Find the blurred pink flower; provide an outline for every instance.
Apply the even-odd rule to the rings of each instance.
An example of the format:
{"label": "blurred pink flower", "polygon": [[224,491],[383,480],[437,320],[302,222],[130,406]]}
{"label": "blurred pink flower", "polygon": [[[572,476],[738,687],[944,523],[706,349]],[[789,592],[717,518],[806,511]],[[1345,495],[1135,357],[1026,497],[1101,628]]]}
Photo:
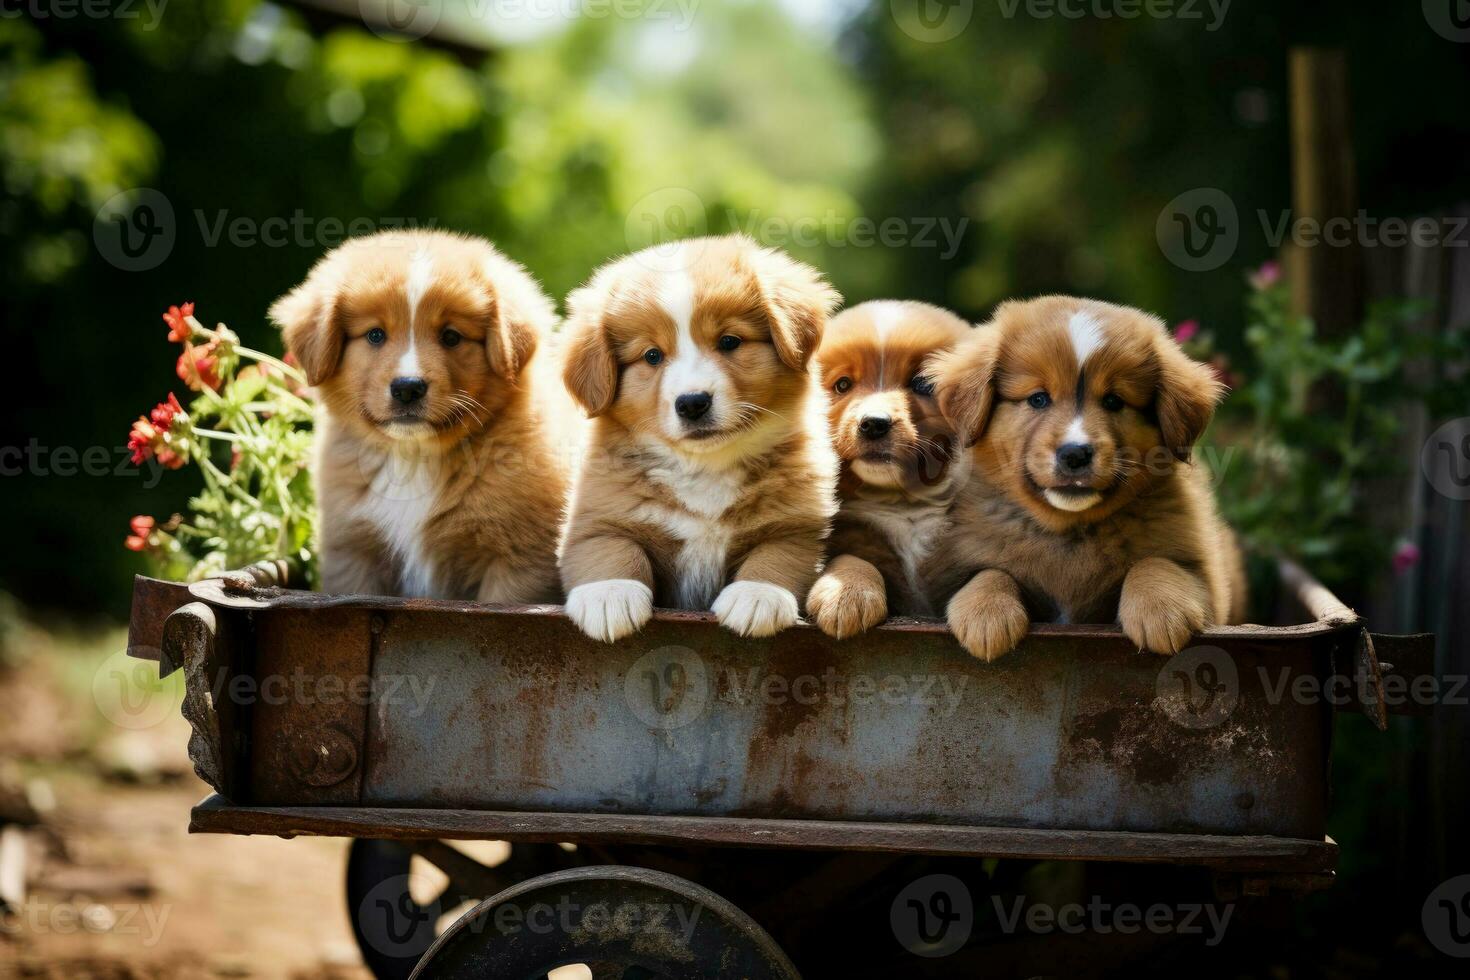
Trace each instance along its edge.
{"label": "blurred pink flower", "polygon": [[1187,320],[1177,325],[1173,331],[1173,337],[1180,344],[1186,344],[1197,335],[1200,329],[1198,321],[1194,320]]}
{"label": "blurred pink flower", "polygon": [[1250,276],[1249,280],[1252,287],[1258,291],[1266,289],[1280,281],[1282,273],[1280,264],[1273,260],[1264,263]]}
{"label": "blurred pink flower", "polygon": [[1421,550],[1412,542],[1401,541],[1395,550],[1392,557],[1392,566],[1395,575],[1402,575],[1417,564],[1421,557]]}
{"label": "blurred pink flower", "polygon": [[1229,359],[1223,354],[1216,354],[1209,360],[1208,365],[1218,379],[1227,389],[1234,390],[1239,387],[1240,379],[1239,375],[1230,369]]}

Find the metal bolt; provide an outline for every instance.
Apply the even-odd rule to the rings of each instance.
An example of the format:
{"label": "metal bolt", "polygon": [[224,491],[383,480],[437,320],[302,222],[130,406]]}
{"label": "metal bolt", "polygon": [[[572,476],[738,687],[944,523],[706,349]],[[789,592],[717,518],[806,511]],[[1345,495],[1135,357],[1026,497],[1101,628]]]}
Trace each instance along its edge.
{"label": "metal bolt", "polygon": [[333,785],[348,777],[357,767],[357,748],[346,734],[334,728],[321,728],[306,733],[291,746],[289,760],[291,770],[300,780],[312,786],[323,787]]}

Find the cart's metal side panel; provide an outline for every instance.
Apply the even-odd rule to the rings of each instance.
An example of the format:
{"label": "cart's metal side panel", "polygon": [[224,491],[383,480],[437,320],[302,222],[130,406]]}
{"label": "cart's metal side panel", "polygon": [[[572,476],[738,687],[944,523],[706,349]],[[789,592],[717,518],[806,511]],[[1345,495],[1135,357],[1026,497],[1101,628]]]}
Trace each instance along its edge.
{"label": "cart's metal side panel", "polygon": [[709,622],[655,620],[635,639],[610,646],[586,639],[564,618],[505,615],[457,616],[449,612],[405,608],[378,612],[383,620],[372,668],[376,700],[368,716],[361,791],[362,805],[964,823],[969,825],[1271,835],[1321,840],[1324,829],[1327,741],[1323,702],[1294,694],[1299,677],[1315,683],[1327,673],[1334,633],[1266,646],[1230,637],[1174,661],[1135,651],[1119,636],[1032,635],[1017,652],[992,665],[977,663],[941,632],[879,631],[839,645],[806,627],[765,642],[739,639]]}
{"label": "cart's metal side panel", "polygon": [[272,610],[253,613],[256,636],[256,661],[247,683],[222,695],[252,704],[251,800],[257,803],[355,804],[359,802],[363,762],[363,740],[375,695],[371,675],[371,635],[377,616],[362,608],[340,607],[311,610]]}

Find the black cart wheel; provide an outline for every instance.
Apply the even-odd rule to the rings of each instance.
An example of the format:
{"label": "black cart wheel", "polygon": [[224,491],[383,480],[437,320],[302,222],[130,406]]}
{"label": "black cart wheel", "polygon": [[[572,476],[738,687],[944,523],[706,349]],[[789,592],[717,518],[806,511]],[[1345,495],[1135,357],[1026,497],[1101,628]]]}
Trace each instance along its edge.
{"label": "black cart wheel", "polygon": [[538,980],[557,967],[583,963],[596,980],[705,980],[713,976],[766,980],[800,980],[795,967],[767,933],[741,910],[710,890],[674,875],[636,867],[598,866],[548,874],[511,887],[485,901],[453,923],[431,947],[412,976],[413,980]]}
{"label": "black cart wheel", "polygon": [[[399,841],[354,839],[347,866],[346,895],[354,936],[364,961],[377,980],[407,980],[436,937],[440,916],[465,902],[479,901],[527,878],[575,865],[575,858],[554,844],[513,845],[508,860],[490,868],[439,840]],[[449,875],[449,883],[431,900],[421,905],[410,893],[411,860],[417,854]]]}

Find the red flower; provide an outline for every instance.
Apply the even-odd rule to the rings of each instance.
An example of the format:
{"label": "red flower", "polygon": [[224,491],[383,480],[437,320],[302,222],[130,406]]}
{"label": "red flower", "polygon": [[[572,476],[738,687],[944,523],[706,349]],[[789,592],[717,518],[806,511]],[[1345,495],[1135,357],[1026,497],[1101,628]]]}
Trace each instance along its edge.
{"label": "red flower", "polygon": [[186,319],[194,314],[194,304],[190,301],[179,306],[172,306],[161,316],[170,328],[168,339],[172,342],[187,342],[193,332]]}
{"label": "red flower", "polygon": [[140,465],[149,458],[157,458],[161,464],[170,469],[177,469],[184,465],[185,460],[181,454],[170,446],[167,436],[177,418],[184,415],[182,407],[175,396],[171,392],[167,400],[155,406],[147,416],[141,416],[132,425],[127,443],[133,465]]}
{"label": "red flower", "polygon": [[146,515],[137,515],[131,519],[130,524],[131,535],[126,538],[124,544],[129,550],[141,552],[148,547],[150,536],[155,527],[155,519]]}
{"label": "red flower", "polygon": [[1186,344],[1198,334],[1200,328],[1199,323],[1195,320],[1188,320],[1179,324],[1174,328],[1173,335],[1174,339],[1181,345]]}
{"label": "red flower", "polygon": [[191,389],[197,391],[207,387],[212,390],[217,390],[220,384],[218,373],[218,359],[215,353],[218,346],[218,340],[211,340],[199,346],[186,345],[177,362],[176,373]]}
{"label": "red flower", "polygon": [[158,404],[151,410],[149,418],[153,425],[165,432],[170,428],[175,417],[185,414],[174,393],[170,392],[166,401]]}

